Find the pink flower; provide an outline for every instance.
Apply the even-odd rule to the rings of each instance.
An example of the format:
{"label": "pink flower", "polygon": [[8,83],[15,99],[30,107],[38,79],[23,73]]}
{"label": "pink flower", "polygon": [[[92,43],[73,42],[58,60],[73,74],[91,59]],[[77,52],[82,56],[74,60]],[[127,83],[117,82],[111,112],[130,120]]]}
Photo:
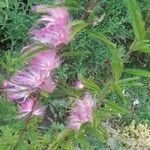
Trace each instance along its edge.
{"label": "pink flower", "polygon": [[45,90],[49,92],[52,92],[55,88],[56,87],[54,82],[52,81],[50,76],[47,73],[38,71],[35,70],[30,68],[31,69],[25,69],[21,71],[15,72],[17,73],[13,75],[8,83],[8,88],[6,88],[7,95],[8,99],[16,100],[23,99],[25,100],[31,93],[36,92],[36,91],[42,89],[40,90]]}
{"label": "pink flower", "polygon": [[55,82],[50,78],[52,77],[48,77],[48,79],[47,77],[43,83],[42,85],[41,83],[40,89],[44,91],[48,91],[47,92],[51,93],[55,90],[56,86]]}
{"label": "pink flower", "polygon": [[78,130],[80,128],[83,123],[87,122],[91,122],[92,120],[92,109],[94,106],[94,101],[91,95],[89,94],[91,93],[86,92],[84,97],[83,100],[80,99],[76,101],[73,108],[71,109],[69,118],[68,127],[69,128],[73,130]]}
{"label": "pink flower", "polygon": [[80,80],[75,80],[73,83],[73,85],[75,88],[82,89],[84,88],[84,86],[81,82]]}
{"label": "pink flower", "polygon": [[8,87],[9,85],[9,81],[5,80],[2,82],[2,88],[4,88],[4,89]]}
{"label": "pink flower", "polygon": [[51,8],[45,5],[36,5],[38,6],[34,6],[32,10],[36,12],[48,13],[47,14],[49,15],[45,15],[41,17],[42,18],[37,21],[38,22],[43,21],[47,21],[54,25],[63,25],[63,26],[67,23],[69,22],[70,18],[67,8],[61,7],[59,7]]}
{"label": "pink flower", "polygon": [[33,99],[27,99],[22,103],[21,104],[18,110],[19,113],[23,113],[22,116],[22,117],[27,115],[28,114],[32,111],[32,115],[39,116],[43,115],[45,111],[45,107],[40,106],[36,101],[35,103]]}
{"label": "pink flower", "polygon": [[[48,44],[53,47],[56,47],[62,44],[67,44],[69,42],[70,26],[68,25],[69,19],[69,15],[68,11],[64,8],[59,8],[53,8],[47,9],[44,11],[48,13],[47,15],[43,15],[36,23],[36,24],[33,28],[30,33],[33,37],[34,40],[39,41],[43,43]],[[44,27],[40,28],[37,26],[41,23],[45,25]]]}
{"label": "pink flower", "polygon": [[60,63],[60,58],[57,56],[56,51],[52,50],[45,50],[47,51],[43,51],[34,56],[29,62],[29,64],[32,68],[43,72],[43,71],[49,73],[53,70],[59,67]]}

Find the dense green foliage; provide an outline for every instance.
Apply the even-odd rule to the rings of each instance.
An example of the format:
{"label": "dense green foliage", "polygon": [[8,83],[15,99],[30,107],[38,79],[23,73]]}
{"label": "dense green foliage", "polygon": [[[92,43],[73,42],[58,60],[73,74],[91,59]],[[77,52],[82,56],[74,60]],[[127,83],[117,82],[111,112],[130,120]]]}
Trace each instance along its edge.
{"label": "dense green foliage", "polygon": [[[45,118],[32,118],[29,123],[27,129],[25,120],[16,118],[16,105],[6,101],[4,93],[1,94],[0,101],[0,150],[11,150],[17,145],[18,150],[43,150],[48,148],[53,150],[57,149],[61,149],[71,150],[78,146],[82,149],[106,149],[107,146],[103,142],[107,137],[106,129],[98,122],[109,120],[114,127],[116,123],[121,126],[131,123],[133,119],[137,122],[146,122],[150,126],[150,115],[149,111],[150,103],[149,99],[150,81],[149,82],[150,74],[149,69],[150,65],[149,54],[150,50],[149,27],[149,18],[148,13],[150,5],[150,0],[145,0],[139,1],[136,5],[135,0],[111,0],[109,1],[103,0],[93,8],[88,17],[83,18],[88,24],[81,22],[77,23],[76,31],[80,30],[75,36],[71,42],[62,51],[63,63],[59,69],[55,73],[59,83],[58,88],[55,92],[50,95],[46,93],[40,93],[39,99],[47,106]],[[28,32],[40,14],[34,14],[31,10],[32,6],[38,4],[53,4],[53,1],[47,0],[24,0],[20,1],[16,0],[4,0],[0,2],[0,58],[1,56],[0,65],[1,70],[0,81],[9,78],[14,71],[24,65],[20,59],[19,54],[20,49],[26,45],[29,37]],[[85,86],[98,100],[98,111],[94,111],[95,116],[94,121],[91,126],[87,124],[83,125],[80,132],[71,132],[66,129],[66,125],[68,112],[75,97],[82,95],[81,91],[74,89],[71,85],[73,80],[78,78],[83,82]],[[83,8],[88,5],[88,0],[82,0],[81,4],[79,0],[74,3],[66,0],[66,5],[71,10],[72,19],[79,20],[84,13]],[[25,134],[20,138],[20,131],[25,128]],[[134,107],[133,103],[137,98],[140,103]],[[116,115],[122,114],[121,118]],[[94,20],[96,24],[90,23]],[[29,59],[25,56],[23,60]],[[125,93],[121,92],[125,89]]]}

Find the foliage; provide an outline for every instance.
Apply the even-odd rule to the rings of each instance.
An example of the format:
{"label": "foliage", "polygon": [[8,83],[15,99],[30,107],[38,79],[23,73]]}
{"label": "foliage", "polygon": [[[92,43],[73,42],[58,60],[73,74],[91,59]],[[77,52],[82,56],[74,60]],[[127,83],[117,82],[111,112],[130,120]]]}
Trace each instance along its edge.
{"label": "foliage", "polygon": [[[20,114],[16,113],[17,105],[4,100],[7,98],[3,91],[0,104],[0,144],[3,149],[29,149],[35,150],[50,149],[60,149],[69,150],[77,148],[82,149],[91,149],[106,148],[104,142],[108,136],[107,130],[102,124],[106,121],[110,121],[119,115],[123,116],[122,122],[127,124],[134,117],[140,122],[145,114],[148,115],[147,111],[149,107],[147,102],[148,98],[148,86],[143,88],[144,93],[140,98],[140,103],[143,103],[136,113],[132,102],[128,102],[133,99],[132,94],[128,97],[123,91],[127,89],[139,94],[139,87],[143,86],[143,77],[150,77],[150,73],[147,69],[139,68],[139,66],[135,67],[130,66],[130,57],[133,52],[140,52],[149,53],[150,49],[150,45],[148,36],[146,36],[147,30],[144,25],[142,14],[135,0],[128,0],[125,2],[119,0],[107,2],[103,0],[99,3],[93,1],[90,6],[88,1],[71,1],[65,0],[63,4],[50,2],[46,0],[39,1],[37,0],[26,1],[10,0],[0,2],[0,27],[2,32],[0,40],[4,46],[0,47],[3,50],[12,50],[7,52],[2,52],[2,59],[0,62],[2,69],[0,81],[10,78],[15,71],[26,66],[26,62],[39,52],[43,51],[50,46],[42,43],[35,43],[30,46],[27,53],[18,55],[18,50],[24,46],[29,39],[27,34],[40,14],[35,14],[31,13],[31,7],[36,4],[42,3],[51,6],[66,6],[73,15],[71,24],[72,30],[70,37],[71,41],[68,45],[56,48],[61,49],[59,53],[63,59],[63,63],[54,73],[55,79],[58,83],[57,88],[53,93],[49,94],[44,91],[38,92],[38,98],[46,107],[46,113],[43,118],[32,116],[22,118]],[[84,123],[79,130],[73,131],[67,128],[67,118],[70,108],[76,99],[82,98],[84,91],[90,91],[95,100],[95,106],[93,110],[93,115],[92,122]],[[80,79],[85,88],[77,89],[71,86],[71,82],[76,79]],[[119,138],[125,140],[124,131],[119,133]],[[140,126],[146,131],[146,127],[139,124],[135,129],[137,132]],[[142,5],[149,2],[139,2],[141,8],[144,9]],[[129,128],[134,127],[134,123]],[[145,132],[141,135],[145,137]],[[135,90],[138,85],[137,91]],[[140,117],[138,118],[139,113]]]}
{"label": "foliage", "polygon": [[134,121],[128,126],[127,126],[120,130],[118,130],[115,138],[122,144],[122,149],[124,150],[129,149],[133,150],[131,149],[141,149],[139,148],[149,149],[150,147],[150,131],[147,126],[147,124],[140,124],[140,123],[136,125],[135,126],[135,121]]}

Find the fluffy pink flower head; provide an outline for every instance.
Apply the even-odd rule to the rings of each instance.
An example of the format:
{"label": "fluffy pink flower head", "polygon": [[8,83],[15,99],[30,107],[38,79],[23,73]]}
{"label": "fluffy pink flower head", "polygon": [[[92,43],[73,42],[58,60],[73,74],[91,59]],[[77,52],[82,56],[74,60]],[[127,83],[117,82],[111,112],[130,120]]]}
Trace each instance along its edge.
{"label": "fluffy pink flower head", "polygon": [[5,80],[2,82],[2,88],[4,89],[9,87],[9,81]]}
{"label": "fluffy pink flower head", "polygon": [[73,80],[73,85],[75,88],[82,89],[84,88],[84,86],[81,82],[80,80],[75,80],[74,82]]}
{"label": "fluffy pink flower head", "polygon": [[55,50],[45,50],[47,51],[43,51],[34,56],[29,62],[29,64],[32,68],[43,72],[43,71],[49,73],[51,73],[51,71],[59,67],[60,63],[60,59],[57,55]]}
{"label": "fluffy pink flower head", "polygon": [[[64,8],[51,8],[45,11],[49,14],[48,15],[44,15],[37,21],[35,26],[33,28],[30,33],[33,37],[33,39],[34,39],[43,43],[48,44],[53,47],[56,47],[62,44],[67,44],[69,41],[70,27],[68,23],[69,21],[69,15],[68,11]],[[38,28],[38,25],[42,23],[43,25],[44,23],[44,27],[40,28]]]}
{"label": "fluffy pink flower head", "polygon": [[92,120],[92,109],[94,106],[94,101],[91,95],[89,94],[91,93],[86,92],[84,97],[81,101],[80,99],[76,101],[73,108],[71,109],[69,118],[68,127],[69,129],[74,130],[78,130],[81,126],[83,123],[87,122],[91,122]]}
{"label": "fluffy pink flower head", "polygon": [[43,115],[45,111],[45,107],[40,106],[37,102],[35,103],[33,99],[27,99],[22,103],[21,104],[18,110],[19,113],[22,113],[21,117],[22,115],[22,117],[28,115],[32,110],[32,115],[39,116]]}
{"label": "fluffy pink flower head", "polygon": [[34,6],[32,10],[36,12],[46,13],[49,15],[45,15],[41,17],[42,18],[37,21],[47,21],[54,25],[59,25],[63,26],[67,24],[65,23],[68,23],[70,19],[70,18],[67,8],[63,7],[55,7],[51,8],[45,5],[36,5],[38,6]]}
{"label": "fluffy pink flower head", "polygon": [[45,90],[49,92],[52,92],[55,88],[56,87],[54,82],[52,81],[50,76],[47,75],[47,73],[37,71],[33,69],[24,69],[26,70],[19,71],[11,77],[10,81],[8,83],[8,88],[6,88],[7,95],[8,99],[14,100],[25,99],[32,93],[40,89],[43,90]]}

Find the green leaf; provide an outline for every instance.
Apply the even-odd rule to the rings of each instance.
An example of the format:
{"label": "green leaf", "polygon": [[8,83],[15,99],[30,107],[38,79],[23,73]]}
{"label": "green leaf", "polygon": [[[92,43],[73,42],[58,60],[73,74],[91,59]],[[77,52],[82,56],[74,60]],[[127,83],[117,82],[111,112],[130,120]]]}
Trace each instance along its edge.
{"label": "green leaf", "polygon": [[120,80],[115,83],[119,84],[123,84],[124,83],[133,81],[138,80],[141,78],[139,77],[130,77],[132,78],[128,78]]}
{"label": "green leaf", "polygon": [[98,84],[97,86],[96,82],[95,84],[93,80],[89,78],[90,79],[82,78],[84,77],[79,77],[83,85],[93,92],[96,93],[100,92],[100,88]]}
{"label": "green leaf", "polygon": [[122,74],[124,66],[123,63],[122,58],[117,54],[113,54],[111,60],[111,65],[114,77],[116,81],[119,80]]}
{"label": "green leaf", "polygon": [[132,25],[136,39],[140,41],[144,39],[145,35],[144,22],[143,22],[141,13],[137,5],[136,0],[128,0],[126,1],[127,3],[128,11],[130,15],[132,21]]}
{"label": "green leaf", "polygon": [[54,140],[49,146],[47,150],[57,150],[57,149],[60,143],[61,145],[61,142],[64,142],[64,138],[70,135],[68,134],[71,134],[71,131],[67,129],[64,130],[58,134],[58,135]]}
{"label": "green leaf", "polygon": [[72,38],[79,32],[87,26],[87,23],[85,21],[81,21],[77,20],[79,21],[74,21],[70,24],[72,29],[71,33],[70,38]]}
{"label": "green leaf", "polygon": [[27,60],[31,59],[34,55],[41,51],[45,50],[49,47],[46,45],[41,43],[37,43],[35,44],[31,44],[33,45],[29,46],[25,49],[24,50],[24,51],[19,60],[21,62],[27,61]]}
{"label": "green leaf", "polygon": [[60,98],[68,96],[75,97],[83,95],[82,94],[82,92],[78,89],[74,88],[74,87],[69,85],[65,83],[61,83],[63,84],[59,86],[58,89],[59,90],[56,90],[52,93],[50,95],[51,98],[55,99],[56,98]]}
{"label": "green leaf", "polygon": [[113,54],[117,52],[116,45],[115,44],[110,41],[112,40],[109,40],[106,36],[99,32],[93,31],[88,31],[88,35],[91,37],[99,40],[106,44],[110,49],[111,53]]}
{"label": "green leaf", "polygon": [[116,82],[115,83],[122,87],[126,87],[137,86],[143,86],[143,84],[135,81],[140,79],[140,77],[130,77],[132,78],[128,78],[120,80]]}
{"label": "green leaf", "polygon": [[139,51],[143,52],[150,53],[150,41],[148,40],[144,40],[136,43],[134,48]]}
{"label": "green leaf", "polygon": [[150,40],[150,28],[149,26],[146,30],[146,31],[145,35],[146,33],[145,38],[146,39]]}
{"label": "green leaf", "polygon": [[65,0],[64,5],[68,7],[66,8],[68,8],[72,10],[78,10],[83,9],[82,4],[80,0]]}
{"label": "green leaf", "polygon": [[64,144],[63,142],[63,146],[64,150],[72,150],[73,148],[73,142],[70,140],[66,141]]}
{"label": "green leaf", "polygon": [[[119,97],[119,98],[123,100],[124,104],[125,103],[127,102],[122,92],[123,90],[121,86],[115,83],[114,83],[112,87],[113,87],[114,90]],[[121,101],[120,100],[120,102],[121,102]]]}
{"label": "green leaf", "polygon": [[100,92],[100,96],[99,96],[101,101],[103,101],[107,95],[111,92],[113,82],[111,80],[107,82],[103,88],[102,88]]}
{"label": "green leaf", "polygon": [[91,145],[87,139],[84,132],[83,134],[82,131],[78,131],[81,132],[76,134],[78,134],[76,138],[78,139],[76,139],[78,143],[79,141],[79,143],[82,148],[82,149],[91,150],[92,150],[92,146]]}
{"label": "green leaf", "polygon": [[94,126],[88,125],[87,125],[83,128],[95,138],[101,141],[104,141],[107,137],[107,133],[105,129],[106,128],[101,127],[100,123],[99,125],[96,129]]}
{"label": "green leaf", "polygon": [[49,97],[49,93],[46,91],[42,90],[41,92],[40,90],[40,95],[47,98]]}
{"label": "green leaf", "polygon": [[124,65],[123,67],[123,62],[121,56],[120,56],[115,44],[110,41],[106,36],[101,33],[93,31],[89,31],[88,34],[92,37],[98,39],[106,44],[108,48],[109,48],[111,53],[112,53],[111,62],[111,63],[113,74],[115,78],[115,80],[119,80],[120,76],[121,77],[123,69]]}
{"label": "green leaf", "polygon": [[130,83],[125,83],[119,86],[124,87],[132,87],[137,86],[135,87],[140,86],[138,87],[144,86],[144,84],[137,82],[134,82]]}
{"label": "green leaf", "polygon": [[117,112],[119,115],[119,113],[124,114],[130,112],[128,110],[122,107],[116,103],[109,100],[109,101],[106,102],[106,107],[112,110],[113,111]]}
{"label": "green leaf", "polygon": [[1,1],[0,2],[0,9],[6,7],[7,6],[5,2]]}
{"label": "green leaf", "polygon": [[78,51],[68,52],[64,52],[63,55],[65,57],[75,57],[82,56],[86,56],[90,54],[92,54],[87,50],[88,51],[84,51],[80,50],[82,51]]}
{"label": "green leaf", "polygon": [[125,69],[124,71],[127,73],[140,76],[146,77],[150,77],[150,71],[137,69]]}

